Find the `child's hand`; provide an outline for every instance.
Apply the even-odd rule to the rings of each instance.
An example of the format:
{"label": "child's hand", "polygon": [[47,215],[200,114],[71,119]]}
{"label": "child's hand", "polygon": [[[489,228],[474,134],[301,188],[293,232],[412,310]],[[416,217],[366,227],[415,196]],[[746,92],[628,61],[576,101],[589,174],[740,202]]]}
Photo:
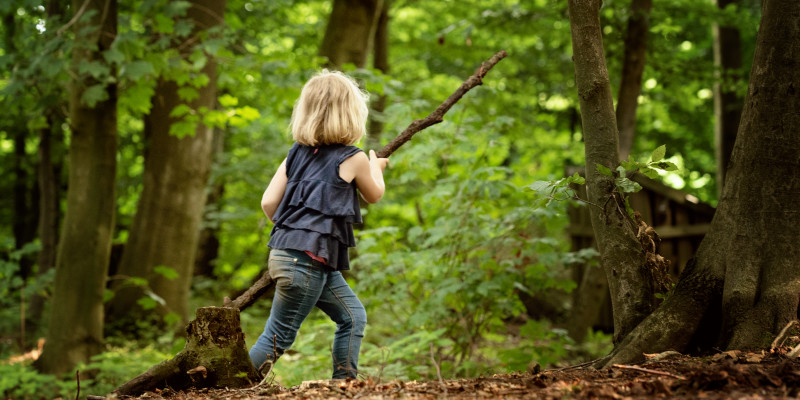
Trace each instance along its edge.
{"label": "child's hand", "polygon": [[389,163],[389,158],[378,158],[374,150],[370,150],[369,153],[369,161],[371,166],[380,168],[381,173],[388,165]]}

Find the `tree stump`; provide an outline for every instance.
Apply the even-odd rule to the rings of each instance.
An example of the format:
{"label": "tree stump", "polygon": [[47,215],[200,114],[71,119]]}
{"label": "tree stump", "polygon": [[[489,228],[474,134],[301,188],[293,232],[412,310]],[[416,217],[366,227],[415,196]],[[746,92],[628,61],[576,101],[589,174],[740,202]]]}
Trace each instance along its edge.
{"label": "tree stump", "polygon": [[168,386],[173,389],[179,390],[191,387],[218,387],[239,388],[251,386],[259,381],[260,376],[253,366],[246,348],[238,309],[227,307],[205,307],[197,309],[195,319],[186,326],[187,342],[183,350],[174,357],[152,367],[146,372],[131,380],[114,390],[112,394],[123,396],[138,396],[145,392]]}

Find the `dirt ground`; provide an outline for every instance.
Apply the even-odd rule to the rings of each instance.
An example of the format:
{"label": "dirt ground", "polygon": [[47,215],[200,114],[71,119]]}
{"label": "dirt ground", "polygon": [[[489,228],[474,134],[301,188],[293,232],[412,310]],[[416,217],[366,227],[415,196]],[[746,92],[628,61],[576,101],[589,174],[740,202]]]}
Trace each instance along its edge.
{"label": "dirt ground", "polygon": [[191,399],[214,400],[287,399],[464,399],[489,398],[532,399],[771,399],[796,398],[800,392],[800,359],[787,357],[784,351],[753,353],[730,351],[706,357],[688,357],[673,352],[651,357],[647,362],[636,366],[616,366],[602,370],[576,366],[533,373],[529,372],[497,375],[468,379],[421,382],[417,381],[403,382],[399,381],[375,382],[368,380],[328,381],[313,381],[291,388],[267,386],[244,389],[197,389],[176,392],[168,390],[142,395],[138,399]]}

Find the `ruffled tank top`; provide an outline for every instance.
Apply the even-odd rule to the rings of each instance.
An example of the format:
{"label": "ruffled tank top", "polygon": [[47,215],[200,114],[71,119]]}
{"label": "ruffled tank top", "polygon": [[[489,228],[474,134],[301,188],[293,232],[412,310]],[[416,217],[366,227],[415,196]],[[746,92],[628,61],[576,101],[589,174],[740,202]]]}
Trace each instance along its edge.
{"label": "ruffled tank top", "polygon": [[355,241],[352,224],[363,222],[354,179],[350,184],[339,177],[339,165],[345,160],[362,150],[357,147],[338,144],[315,147],[307,146],[295,143],[290,150],[286,159],[287,184],[284,195],[273,216],[274,225],[268,245],[273,249],[290,249],[308,252],[327,261],[328,266],[336,270],[349,270],[348,247],[355,247]]}

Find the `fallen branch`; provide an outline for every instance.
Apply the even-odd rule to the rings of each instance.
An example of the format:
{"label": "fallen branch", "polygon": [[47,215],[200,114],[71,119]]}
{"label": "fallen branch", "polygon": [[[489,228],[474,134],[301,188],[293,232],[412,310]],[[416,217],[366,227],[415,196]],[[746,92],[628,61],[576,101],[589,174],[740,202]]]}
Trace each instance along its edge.
{"label": "fallen branch", "polygon": [[666,376],[677,379],[682,380],[686,380],[685,377],[666,372],[655,370],[634,366],[617,364],[616,364],[612,365],[615,368],[631,370],[648,373],[653,374]]}
{"label": "fallen branch", "polygon": [[774,350],[775,349],[783,345],[783,344],[788,337],[791,328],[799,325],[800,321],[794,320],[788,323],[781,331],[772,343],[770,348]]}
{"label": "fallen branch", "polygon": [[[427,117],[413,121],[410,125],[389,143],[375,154],[379,157],[386,158],[411,139],[413,135],[426,128],[442,122],[444,114],[470,90],[475,87],[482,84],[482,80],[491,69],[501,60],[507,56],[506,51],[500,50],[488,60],[482,63],[476,72],[461,84],[459,88],[452,94]],[[250,306],[272,286],[273,282],[267,270],[258,281],[257,281],[244,293],[234,300],[224,297],[223,306],[235,308],[241,311]]]}

